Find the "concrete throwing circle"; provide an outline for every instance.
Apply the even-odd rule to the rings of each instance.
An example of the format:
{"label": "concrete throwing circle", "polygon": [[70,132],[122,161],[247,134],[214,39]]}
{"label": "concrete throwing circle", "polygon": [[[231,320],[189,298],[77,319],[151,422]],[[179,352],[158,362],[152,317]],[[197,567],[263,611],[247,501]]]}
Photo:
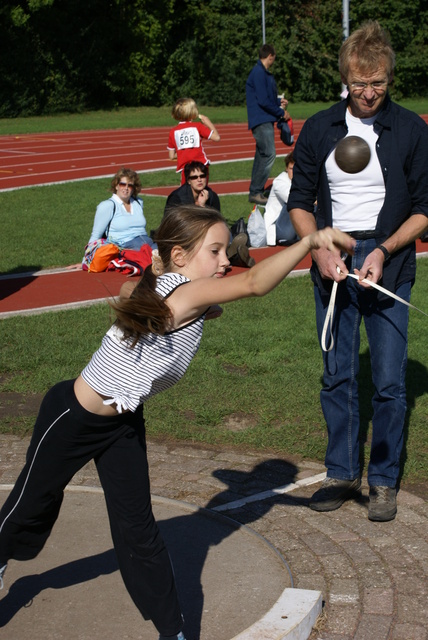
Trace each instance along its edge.
{"label": "concrete throwing circle", "polygon": [[[102,490],[73,487],[66,492],[59,518],[45,548],[36,559],[25,562],[11,561],[5,575],[5,588],[0,594],[0,636],[6,631],[7,637],[27,640],[153,640],[157,635],[152,623],[143,620],[126,592],[119,573],[112,545]],[[291,582],[289,571],[284,561],[265,539],[227,517],[177,501],[153,497],[154,512],[172,558],[185,620],[185,632],[188,640],[204,639],[229,640],[255,623],[272,607]],[[2,504],[8,493],[0,489],[0,497]]]}

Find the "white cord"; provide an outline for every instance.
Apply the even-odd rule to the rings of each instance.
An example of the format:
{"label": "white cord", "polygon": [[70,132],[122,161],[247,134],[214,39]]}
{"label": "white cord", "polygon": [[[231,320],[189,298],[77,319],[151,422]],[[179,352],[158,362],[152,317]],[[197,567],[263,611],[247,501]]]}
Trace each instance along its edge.
{"label": "white cord", "polygon": [[[321,347],[324,352],[330,352],[334,345],[334,342],[332,329],[335,303],[337,290],[338,282],[334,281],[326,316],[324,323],[321,340]],[[408,306],[428,317],[428,314],[413,305],[400,297],[381,286],[364,278],[361,282],[363,282],[380,291],[390,297]],[[326,339],[328,330],[330,337],[330,343],[328,349],[326,346]],[[359,280],[358,276],[354,274],[348,273],[346,276]],[[336,268],[339,272],[339,267]]]}

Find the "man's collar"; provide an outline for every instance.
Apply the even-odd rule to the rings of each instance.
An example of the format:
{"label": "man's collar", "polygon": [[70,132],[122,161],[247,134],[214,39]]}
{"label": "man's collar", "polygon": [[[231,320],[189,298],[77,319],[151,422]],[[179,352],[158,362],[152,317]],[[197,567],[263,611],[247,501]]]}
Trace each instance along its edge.
{"label": "man's collar", "polygon": [[[390,123],[391,99],[388,92],[379,112],[376,115],[376,122],[384,126],[389,126]],[[348,108],[349,100],[347,97],[346,99],[342,100],[335,105],[337,116],[338,116],[337,121],[338,123],[346,121],[346,112]]]}
{"label": "man's collar", "polygon": [[270,70],[266,68],[261,59],[259,59],[258,62],[262,68],[267,73],[271,74]]}

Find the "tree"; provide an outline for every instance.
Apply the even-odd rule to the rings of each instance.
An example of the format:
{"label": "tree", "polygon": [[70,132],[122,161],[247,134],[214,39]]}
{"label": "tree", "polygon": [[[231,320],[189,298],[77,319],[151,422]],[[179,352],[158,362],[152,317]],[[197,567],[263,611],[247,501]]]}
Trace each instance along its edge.
{"label": "tree", "polygon": [[[180,96],[188,95],[203,105],[239,105],[245,103],[245,82],[262,43],[261,2],[248,0],[72,0],[4,0],[0,12],[0,117],[131,106],[171,104]],[[342,38],[342,0],[270,0],[266,4],[266,40],[275,45],[278,54],[273,71],[279,88],[293,102],[338,99],[341,85],[337,61]],[[428,48],[428,10],[426,0],[384,0],[381,4],[368,0],[350,0],[351,32],[367,19],[377,19],[390,32],[397,59],[393,97],[427,96]]]}

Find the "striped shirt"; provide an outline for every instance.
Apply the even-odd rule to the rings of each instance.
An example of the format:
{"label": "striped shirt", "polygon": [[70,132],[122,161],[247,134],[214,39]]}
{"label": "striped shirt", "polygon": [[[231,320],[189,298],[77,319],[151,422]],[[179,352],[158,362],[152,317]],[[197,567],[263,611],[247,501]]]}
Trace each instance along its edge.
{"label": "striped shirt", "polygon": [[[149,334],[142,336],[134,347],[132,347],[133,338],[124,339],[122,330],[114,324],[104,336],[101,345],[81,374],[86,383],[100,394],[106,396],[105,404],[115,404],[119,413],[128,410],[133,411],[150,397],[173,386],[184,374],[197,351],[201,340],[205,313],[203,315],[186,325],[163,335]],[[165,299],[179,286],[190,280],[178,273],[168,273],[157,278],[156,291]]]}

